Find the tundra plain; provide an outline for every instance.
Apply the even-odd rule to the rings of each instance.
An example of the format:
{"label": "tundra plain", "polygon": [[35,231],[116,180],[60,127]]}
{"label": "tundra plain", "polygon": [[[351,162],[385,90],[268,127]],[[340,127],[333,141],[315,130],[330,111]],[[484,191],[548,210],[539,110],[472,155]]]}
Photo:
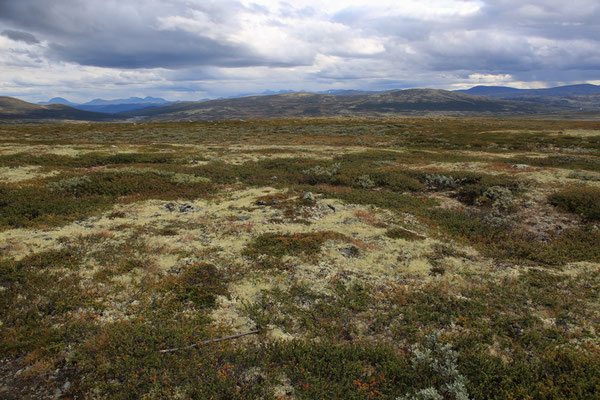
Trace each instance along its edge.
{"label": "tundra plain", "polygon": [[[600,122],[469,118],[331,118],[122,124],[0,125],[0,397],[8,399],[38,398],[109,399],[600,399]],[[206,341],[251,332],[256,333],[217,342]]]}

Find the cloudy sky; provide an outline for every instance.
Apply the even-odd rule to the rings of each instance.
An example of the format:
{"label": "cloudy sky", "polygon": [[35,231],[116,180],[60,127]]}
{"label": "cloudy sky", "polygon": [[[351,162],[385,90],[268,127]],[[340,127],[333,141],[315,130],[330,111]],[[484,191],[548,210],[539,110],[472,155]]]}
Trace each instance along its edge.
{"label": "cloudy sky", "polygon": [[412,87],[465,88],[480,84],[525,87],[543,87],[586,82],[600,84],[600,0],[340,0],[143,0],[0,0],[0,95],[14,96],[29,101],[42,101],[58,95],[80,103],[97,97],[114,98],[152,95],[174,100],[193,100],[284,89],[317,91],[332,89],[380,90]]}

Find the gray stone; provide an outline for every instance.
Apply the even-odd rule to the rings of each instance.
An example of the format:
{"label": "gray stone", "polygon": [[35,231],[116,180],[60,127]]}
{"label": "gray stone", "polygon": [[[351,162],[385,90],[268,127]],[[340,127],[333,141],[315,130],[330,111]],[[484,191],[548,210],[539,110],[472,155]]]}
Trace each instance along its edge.
{"label": "gray stone", "polygon": [[353,245],[350,246],[345,248],[340,249],[340,252],[346,257],[350,258],[354,258],[359,257],[361,253],[359,248]]}
{"label": "gray stone", "polygon": [[179,211],[183,213],[190,211],[193,211],[194,209],[191,205],[187,204],[184,204],[179,207]]}
{"label": "gray stone", "polygon": [[529,165],[525,164],[515,164],[511,166],[512,168],[517,169],[525,169],[529,168]]}
{"label": "gray stone", "polygon": [[303,199],[310,201],[315,201],[315,198],[312,192],[308,192],[304,194]]}

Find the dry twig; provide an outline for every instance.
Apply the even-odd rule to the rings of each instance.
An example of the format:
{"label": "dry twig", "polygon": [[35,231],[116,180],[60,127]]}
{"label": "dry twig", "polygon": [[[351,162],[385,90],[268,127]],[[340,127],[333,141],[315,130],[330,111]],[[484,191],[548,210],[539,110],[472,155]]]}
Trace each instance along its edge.
{"label": "dry twig", "polygon": [[212,343],[228,340],[234,339],[253,334],[256,334],[260,332],[260,329],[255,330],[239,334],[224,337],[213,339],[206,340],[195,343],[188,346],[176,348],[167,349],[159,350],[158,353],[165,353],[176,352],[180,350],[193,348]]}

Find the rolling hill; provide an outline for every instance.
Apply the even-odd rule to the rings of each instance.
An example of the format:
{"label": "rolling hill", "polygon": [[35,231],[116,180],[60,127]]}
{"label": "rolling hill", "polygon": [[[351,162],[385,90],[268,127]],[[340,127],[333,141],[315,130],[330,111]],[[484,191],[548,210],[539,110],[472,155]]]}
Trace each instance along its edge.
{"label": "rolling hill", "polygon": [[577,85],[569,85],[550,88],[534,89],[519,89],[510,87],[498,86],[478,86],[465,90],[459,90],[455,92],[461,93],[499,98],[511,98],[527,96],[545,96],[554,97],[577,96],[600,95],[600,85],[584,84],[579,84]]}
{"label": "rolling hill", "polygon": [[354,116],[436,115],[459,116],[481,116],[539,114],[557,113],[571,111],[569,107],[557,105],[548,105],[504,100],[434,89],[409,89],[363,94],[356,94],[341,96],[337,95],[294,92],[281,94],[195,102],[180,103],[127,114],[123,114],[140,120],[157,121],[237,119],[288,117]]}
{"label": "rolling hill", "polygon": [[132,97],[125,99],[119,99],[107,100],[98,98],[85,103],[73,103],[63,98],[59,97],[52,98],[47,102],[39,102],[38,105],[63,104],[80,110],[113,114],[131,112],[149,108],[164,106],[173,103],[164,99],[147,96],[146,98]]}
{"label": "rolling hill", "polygon": [[12,97],[0,96],[0,121],[5,122],[26,122],[56,120],[59,121],[65,120],[86,121],[108,121],[116,119],[111,115],[80,110],[61,104],[39,105],[26,102]]}
{"label": "rolling hill", "polygon": [[470,89],[457,91],[457,93],[486,96],[499,99],[523,101],[534,103],[563,107],[567,107],[576,110],[584,111],[597,110],[600,106],[600,86],[589,84],[579,84],[540,89],[518,89],[510,87],[494,86],[477,86]]}
{"label": "rolling hill", "polygon": [[[528,116],[558,114],[600,110],[600,102],[596,103],[596,94],[580,95],[574,100],[569,97],[557,97],[528,94],[518,99],[497,98],[503,93],[521,93],[519,89],[507,88],[482,89],[473,87],[472,92],[492,92],[493,96],[483,96],[433,89],[412,89],[375,92],[345,91],[343,95],[337,94],[295,92],[193,102],[182,102],[138,110],[125,109],[119,114],[100,113],[77,109],[61,104],[39,105],[8,97],[0,97],[0,120],[25,122],[51,120],[103,121],[180,121],[311,117],[342,116],[383,117],[402,116],[454,116],[458,117],[495,116]],[[98,104],[94,107],[119,107],[119,104]],[[584,97],[588,99],[587,105],[582,107]],[[537,96],[535,102],[530,99]]]}

